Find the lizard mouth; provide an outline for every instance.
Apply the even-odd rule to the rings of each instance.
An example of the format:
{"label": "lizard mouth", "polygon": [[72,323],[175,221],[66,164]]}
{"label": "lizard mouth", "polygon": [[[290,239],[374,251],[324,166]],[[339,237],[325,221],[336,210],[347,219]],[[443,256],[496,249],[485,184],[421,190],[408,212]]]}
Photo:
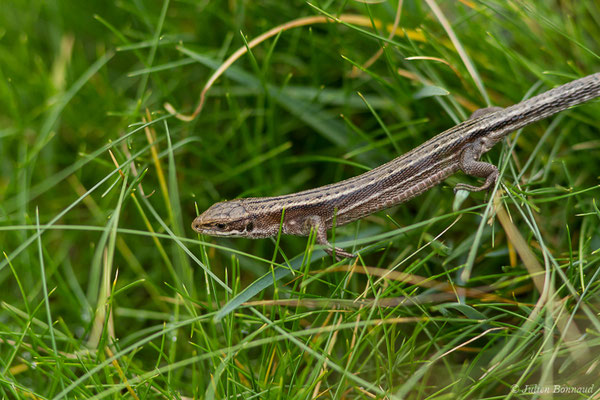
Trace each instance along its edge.
{"label": "lizard mouth", "polygon": [[206,221],[203,220],[202,215],[199,215],[192,223],[192,229],[199,233],[204,234],[224,236],[228,236],[229,232],[225,231],[226,225],[222,223],[218,223]]}
{"label": "lizard mouth", "polygon": [[200,233],[202,233],[202,225],[200,221],[199,222],[199,217],[198,217],[194,219],[191,225],[192,229],[197,232]]}
{"label": "lizard mouth", "polygon": [[242,234],[239,229],[236,228],[235,223],[228,223],[217,221],[205,221],[202,214],[194,219],[191,226],[193,230],[200,234],[204,234],[212,236],[231,237],[241,236]]}

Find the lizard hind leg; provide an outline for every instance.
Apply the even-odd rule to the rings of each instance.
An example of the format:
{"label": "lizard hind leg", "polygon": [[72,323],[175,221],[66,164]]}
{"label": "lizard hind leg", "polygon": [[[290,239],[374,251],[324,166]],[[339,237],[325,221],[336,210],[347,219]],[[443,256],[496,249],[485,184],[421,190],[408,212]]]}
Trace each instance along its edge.
{"label": "lizard hind leg", "polygon": [[469,175],[486,179],[486,181],[479,187],[461,183],[457,184],[454,189],[455,194],[459,190],[465,190],[473,192],[487,190],[494,185],[499,175],[498,168],[492,164],[480,161],[479,158],[485,145],[481,139],[465,148],[460,156],[459,165],[461,170],[465,173]]}
{"label": "lizard hind leg", "polygon": [[484,115],[490,114],[498,111],[503,110],[503,107],[492,106],[491,107],[487,107],[478,109],[473,112],[468,119],[471,120],[471,119],[475,119]]}
{"label": "lizard hind leg", "polygon": [[327,231],[326,226],[322,219],[318,217],[313,217],[309,220],[309,224],[316,232],[316,239],[317,243],[324,246],[324,251],[331,256],[334,255],[337,261],[340,261],[344,258],[354,258],[357,256],[338,247],[334,247],[327,239]]}

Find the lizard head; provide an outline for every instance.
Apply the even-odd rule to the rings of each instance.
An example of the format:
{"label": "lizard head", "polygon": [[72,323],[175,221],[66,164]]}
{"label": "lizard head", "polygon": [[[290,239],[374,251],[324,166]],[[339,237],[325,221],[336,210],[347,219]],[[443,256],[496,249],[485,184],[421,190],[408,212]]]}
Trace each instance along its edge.
{"label": "lizard head", "polygon": [[193,220],[192,227],[196,232],[212,236],[251,237],[256,237],[254,218],[247,212],[241,199],[216,203]]}

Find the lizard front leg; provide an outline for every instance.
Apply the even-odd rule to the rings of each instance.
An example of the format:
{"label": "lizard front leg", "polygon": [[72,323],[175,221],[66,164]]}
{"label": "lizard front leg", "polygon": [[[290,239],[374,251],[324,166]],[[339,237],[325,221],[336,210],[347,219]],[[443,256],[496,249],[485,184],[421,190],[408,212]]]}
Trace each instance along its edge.
{"label": "lizard front leg", "polygon": [[355,255],[344,250],[338,247],[334,247],[327,239],[327,232],[326,225],[322,218],[317,216],[311,216],[307,222],[311,228],[315,229],[316,235],[316,239],[317,243],[324,246],[324,251],[331,256],[334,255],[334,249],[335,251],[335,257],[338,262],[344,258],[355,258]]}

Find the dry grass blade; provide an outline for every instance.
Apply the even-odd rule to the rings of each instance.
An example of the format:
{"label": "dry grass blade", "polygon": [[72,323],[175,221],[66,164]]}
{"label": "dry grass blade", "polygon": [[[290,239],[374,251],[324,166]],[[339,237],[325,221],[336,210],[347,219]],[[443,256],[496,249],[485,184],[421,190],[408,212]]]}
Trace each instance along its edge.
{"label": "dry grass blade", "polygon": [[[396,11],[395,17],[388,39],[392,39],[394,35],[395,35],[399,25],[403,3],[403,0],[399,0]],[[377,51],[377,52],[370,57],[363,65],[363,69],[367,69],[378,60],[383,53],[384,49],[387,44],[383,44]],[[361,75],[362,71],[358,67],[353,65],[351,72],[347,75],[352,78],[355,78]]]}
{"label": "dry grass blade", "polygon": [[[129,383],[126,376],[117,359],[112,360],[112,364],[117,371],[120,378],[123,383],[134,400],[139,400],[139,398]],[[111,351],[109,347],[105,347],[105,351],[107,355],[107,356],[112,358],[114,355],[112,351]]]}
{"label": "dry grass blade", "polygon": [[490,102],[480,77],[474,65],[455,33],[450,23],[434,0],[425,0],[445,30],[456,49],[469,73],[479,90],[487,105],[491,103]]}
{"label": "dry grass blade", "polygon": [[[555,320],[557,328],[560,332],[566,346],[574,360],[579,364],[585,363],[589,358],[589,349],[585,342],[579,340],[582,336],[581,332],[574,321],[568,322],[568,318],[561,311],[561,304],[557,304],[554,299],[555,290],[549,272],[544,270],[538,261],[535,255],[526,241],[509,217],[501,202],[501,195],[497,192],[494,198],[494,204],[497,217],[507,236],[507,239],[511,242],[529,273],[533,281],[535,286],[540,294],[540,298],[533,313],[537,313],[545,305]],[[564,300],[560,302],[564,307]]]}
{"label": "dry grass blade", "polygon": [[[181,114],[169,103],[165,103],[164,107],[169,113],[173,114],[179,119],[185,121],[192,121],[198,116],[204,105],[207,92],[221,75],[236,61],[249,50],[266,40],[284,31],[299,27],[325,23],[340,22],[370,27],[372,26],[372,21],[368,18],[361,15],[348,14],[344,14],[339,17],[334,19],[324,16],[313,16],[300,18],[275,27],[260,35],[243,46],[239,48],[230,56],[223,63],[211,76],[201,91],[200,98],[198,105],[193,113],[189,115]],[[387,28],[395,35],[407,35],[413,40],[420,41],[424,41],[424,37],[420,32],[412,30],[399,30],[393,25]],[[376,27],[381,27],[385,25],[380,21],[374,20]]]}
{"label": "dry grass blade", "polygon": [[451,349],[437,357],[435,361],[436,361],[443,358],[470,343],[471,343],[493,331],[504,330],[508,328],[502,327],[494,327],[496,328],[491,328],[472,338]]}
{"label": "dry grass blade", "polygon": [[[327,371],[327,365],[325,361],[325,357],[329,357],[334,347],[337,340],[338,334],[338,329],[335,329],[333,333],[325,354],[322,362],[320,371],[319,376],[324,376]],[[319,394],[321,384],[323,380],[319,380],[315,386],[313,393],[313,398],[317,398],[323,394]],[[343,320],[339,317],[335,327],[339,329],[339,326]]]}

